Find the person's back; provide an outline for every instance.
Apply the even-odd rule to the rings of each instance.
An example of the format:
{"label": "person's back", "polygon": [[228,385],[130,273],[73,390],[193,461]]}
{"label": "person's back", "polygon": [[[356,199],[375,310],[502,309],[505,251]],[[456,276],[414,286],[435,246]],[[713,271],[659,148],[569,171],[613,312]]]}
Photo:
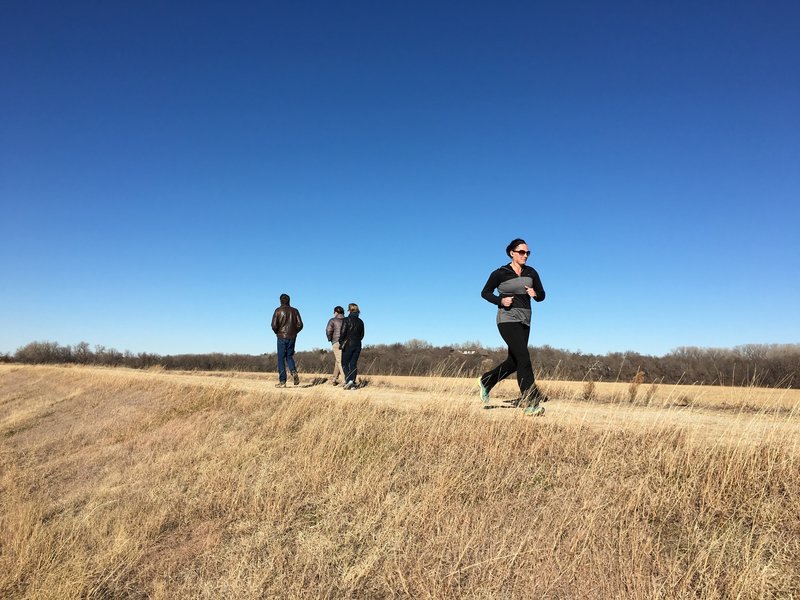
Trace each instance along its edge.
{"label": "person's back", "polygon": [[299,311],[290,305],[290,297],[286,294],[280,294],[280,306],[274,311],[271,326],[277,338],[277,351],[279,382],[276,387],[285,387],[287,377],[286,372],[287,363],[295,385],[299,385],[300,381],[294,358],[296,336],[303,329],[303,323]]}
{"label": "person's back", "polygon": [[272,322],[272,328],[277,337],[284,339],[294,339],[303,327],[302,319],[298,310],[291,306],[288,304],[281,304],[274,312]]}
{"label": "person's back", "polygon": [[361,350],[361,343],[364,337],[364,324],[360,317],[360,311],[357,304],[351,303],[349,306],[349,314],[344,320],[341,333],[339,339],[339,346],[342,350],[342,361],[344,369],[346,382],[345,389],[356,389],[357,367],[357,363]]}
{"label": "person's back", "polygon": [[332,377],[332,385],[338,385],[340,373],[346,382],[344,367],[342,363],[342,351],[339,344],[339,340],[345,319],[344,314],[344,309],[340,306],[334,307],[334,316],[328,322],[326,326],[326,337],[331,344],[331,348],[334,358],[334,367]]}
{"label": "person's back", "polygon": [[350,313],[344,320],[341,336],[345,343],[345,345],[359,343],[364,339],[364,323],[360,316],[358,311],[354,313]]}
{"label": "person's back", "polygon": [[[326,335],[329,343],[337,343],[338,342],[345,319],[342,307],[336,307],[333,317],[328,322],[326,328]],[[342,313],[336,312],[336,309],[340,309]]]}

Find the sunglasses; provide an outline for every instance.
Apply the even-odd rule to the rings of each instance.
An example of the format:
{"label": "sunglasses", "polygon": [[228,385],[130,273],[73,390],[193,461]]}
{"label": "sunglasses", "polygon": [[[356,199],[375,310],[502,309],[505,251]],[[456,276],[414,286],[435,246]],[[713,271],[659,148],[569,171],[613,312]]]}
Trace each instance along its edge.
{"label": "sunglasses", "polygon": [[530,256],[531,252],[529,251],[516,250],[512,250],[512,251],[521,255]]}

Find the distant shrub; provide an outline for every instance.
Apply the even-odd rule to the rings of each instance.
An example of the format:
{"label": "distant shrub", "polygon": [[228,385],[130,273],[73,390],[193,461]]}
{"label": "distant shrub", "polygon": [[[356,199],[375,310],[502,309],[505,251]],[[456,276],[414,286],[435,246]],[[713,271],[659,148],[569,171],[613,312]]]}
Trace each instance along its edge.
{"label": "distant shrub", "polygon": [[43,341],[32,342],[18,349],[15,354],[15,360],[18,362],[32,364],[50,364],[72,362],[71,357],[71,348],[68,346],[62,347],[57,342]]}

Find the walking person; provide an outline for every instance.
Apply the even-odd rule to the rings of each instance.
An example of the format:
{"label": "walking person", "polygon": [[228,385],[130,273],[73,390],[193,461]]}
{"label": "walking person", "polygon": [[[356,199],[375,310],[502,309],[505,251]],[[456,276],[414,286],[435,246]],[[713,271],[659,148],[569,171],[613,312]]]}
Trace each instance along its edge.
{"label": "walking person", "polygon": [[287,374],[286,369],[287,364],[295,385],[300,385],[300,380],[294,359],[296,337],[303,327],[302,319],[298,310],[290,305],[290,296],[284,293],[280,295],[280,306],[274,311],[271,326],[277,338],[277,350],[279,381],[276,387],[282,388],[286,387]]}
{"label": "walking person", "polygon": [[326,326],[326,335],[329,343],[331,343],[334,360],[334,365],[332,377],[332,383],[334,386],[339,384],[339,378],[340,374],[344,383],[346,381],[342,364],[342,351],[339,345],[339,339],[341,332],[342,326],[345,320],[343,307],[337,305],[334,309],[333,317],[329,320]]}
{"label": "walking person", "polygon": [[342,351],[342,360],[345,377],[345,382],[344,389],[352,390],[356,388],[357,368],[357,363],[361,350],[361,345],[364,335],[364,324],[360,317],[360,311],[358,305],[351,302],[348,306],[348,316],[344,319],[339,338],[339,346]]}
{"label": "walking person", "polygon": [[[499,332],[508,347],[508,356],[503,362],[479,378],[481,401],[488,403],[490,391],[497,383],[516,371],[523,406],[527,405],[525,414],[535,416],[542,415],[545,409],[540,403],[549,400],[538,388],[535,382],[531,360],[528,348],[531,320],[531,300],[538,302],[545,300],[545,292],[536,270],[526,264],[530,253],[525,240],[516,238],[507,246],[506,253],[512,262],[500,267],[491,273],[480,295],[489,302],[498,306],[496,321]],[[500,295],[494,294],[495,289]]]}

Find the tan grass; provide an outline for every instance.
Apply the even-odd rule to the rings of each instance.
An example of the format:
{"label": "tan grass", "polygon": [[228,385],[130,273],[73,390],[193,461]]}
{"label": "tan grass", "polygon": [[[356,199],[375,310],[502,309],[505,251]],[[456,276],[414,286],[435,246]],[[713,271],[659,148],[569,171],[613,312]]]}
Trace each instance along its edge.
{"label": "tan grass", "polygon": [[[581,401],[585,383],[545,382],[565,398],[551,401],[545,418],[525,419],[518,410],[481,410],[472,380],[372,378],[368,387],[352,393],[324,386],[275,390],[269,378],[81,368],[1,366],[0,385],[0,596],[19,598],[346,598],[356,597],[469,598],[788,598],[800,596],[800,493],[797,403],[791,406],[792,392],[658,387],[650,406],[628,404],[628,383],[596,385],[599,402]],[[688,424],[705,417],[718,428],[718,436],[700,435]],[[690,405],[678,408],[670,398],[690,393]],[[495,396],[513,396],[513,386],[506,382]]]}

